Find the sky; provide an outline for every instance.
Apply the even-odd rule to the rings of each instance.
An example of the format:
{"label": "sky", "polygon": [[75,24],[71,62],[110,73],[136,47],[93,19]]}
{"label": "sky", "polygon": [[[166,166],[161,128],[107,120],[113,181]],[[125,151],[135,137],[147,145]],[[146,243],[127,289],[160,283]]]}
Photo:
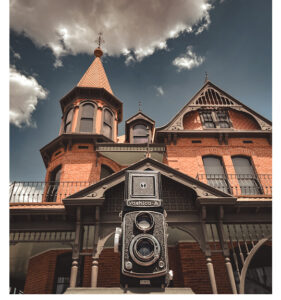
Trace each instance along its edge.
{"label": "sky", "polygon": [[10,114],[10,181],[43,181],[45,177],[45,167],[39,150],[58,136],[62,115],[59,100],[76,85],[94,59],[93,51],[97,46],[96,40],[99,32],[103,32],[104,43],[102,47],[104,53],[102,61],[114,95],[123,102],[123,121],[119,124],[118,135],[124,135],[124,122],[138,111],[138,102],[142,101],[142,111],[156,122],[156,128],[167,124],[203,85],[206,71],[210,81],[235,98],[270,120],[272,116],[272,43],[271,14],[272,8],[270,0],[140,0],[86,0],[82,1],[68,0],[10,0]]}

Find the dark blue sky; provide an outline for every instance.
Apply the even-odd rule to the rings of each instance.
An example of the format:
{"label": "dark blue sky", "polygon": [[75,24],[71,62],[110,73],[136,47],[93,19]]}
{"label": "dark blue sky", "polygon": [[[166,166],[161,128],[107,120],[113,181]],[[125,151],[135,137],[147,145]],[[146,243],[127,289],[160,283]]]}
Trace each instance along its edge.
{"label": "dark blue sky", "polygon": [[[138,108],[138,101],[142,101],[143,112],[156,121],[156,127],[164,125],[176,114],[203,85],[205,72],[208,72],[209,80],[231,95],[267,118],[271,120],[272,96],[272,77],[271,0],[226,0],[215,2],[214,7],[210,12],[210,24],[208,29],[197,35],[193,33],[182,33],[176,38],[167,40],[167,49],[155,51],[152,55],[145,57],[142,61],[126,65],[124,56],[103,56],[103,63],[114,94],[123,102],[124,114],[123,122],[119,126],[119,135],[124,134],[124,121],[137,112]],[[24,126],[20,128],[11,123],[10,128],[10,181],[44,180],[45,174],[45,168],[39,150],[58,135],[61,119],[59,100],[76,85],[93,60],[93,55],[82,54],[62,56],[63,67],[54,68],[54,56],[50,48],[36,46],[32,40],[23,35],[11,30],[10,39],[10,62],[18,71],[28,76],[34,76],[39,84],[49,92],[47,98],[39,101],[32,115],[32,121],[36,123],[36,127]],[[175,58],[184,54],[190,45],[197,56],[204,57],[204,61],[198,66],[191,69],[184,69],[180,71],[172,63]],[[164,94],[160,95],[155,87],[162,87]],[[111,43],[104,34],[106,44]],[[20,54],[20,59],[15,57],[15,53]],[[92,44],[93,52],[96,45]]]}

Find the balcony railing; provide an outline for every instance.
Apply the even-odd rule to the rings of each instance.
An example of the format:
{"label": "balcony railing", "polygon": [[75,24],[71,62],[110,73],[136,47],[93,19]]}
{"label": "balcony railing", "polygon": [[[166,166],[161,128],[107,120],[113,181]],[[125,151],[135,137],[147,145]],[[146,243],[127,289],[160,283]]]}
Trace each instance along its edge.
{"label": "balcony railing", "polygon": [[[9,199],[10,203],[62,203],[62,199],[67,197],[93,184],[95,182],[79,181],[75,182],[13,182],[10,187]],[[230,174],[226,175],[222,174],[198,174],[197,179],[207,184],[224,192],[232,194],[235,196],[260,195],[272,195],[272,174],[252,175],[247,174],[243,175]]]}
{"label": "balcony railing", "polygon": [[268,196],[272,195],[272,174],[261,174],[257,175],[249,174],[226,174],[228,175],[222,174],[198,174],[196,178],[201,181],[207,184],[224,192],[238,196],[268,195]]}
{"label": "balcony railing", "polygon": [[10,203],[50,203],[54,202],[58,203],[62,203],[62,199],[63,199],[89,186],[95,182],[85,182],[87,181],[80,182],[76,182],[13,182],[10,186],[10,191],[9,195],[10,199]]}

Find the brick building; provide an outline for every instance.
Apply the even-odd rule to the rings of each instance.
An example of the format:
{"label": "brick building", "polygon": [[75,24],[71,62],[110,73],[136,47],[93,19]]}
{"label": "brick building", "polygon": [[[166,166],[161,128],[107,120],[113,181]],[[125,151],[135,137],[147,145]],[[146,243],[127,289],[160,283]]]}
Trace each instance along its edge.
{"label": "brick building", "polygon": [[10,185],[10,276],[11,292],[33,294],[63,293],[67,287],[119,287],[120,255],[113,252],[113,236],[116,226],[121,226],[119,214],[122,208],[125,174],[125,170],[154,170],[161,173],[164,206],[167,213],[169,264],[174,273],[172,287],[189,287],[196,293],[271,293],[271,207],[272,201],[271,122],[225,92],[208,80],[194,96],[167,125],[157,129],[154,121],[140,111],[125,122],[125,136],[118,136],[118,125],[122,120],[122,103],[113,93],[101,61],[102,50],[98,48],[94,51],[95,59],[79,82],[60,102],[63,117],[58,136],[40,150],[46,169],[45,182],[16,182]]}

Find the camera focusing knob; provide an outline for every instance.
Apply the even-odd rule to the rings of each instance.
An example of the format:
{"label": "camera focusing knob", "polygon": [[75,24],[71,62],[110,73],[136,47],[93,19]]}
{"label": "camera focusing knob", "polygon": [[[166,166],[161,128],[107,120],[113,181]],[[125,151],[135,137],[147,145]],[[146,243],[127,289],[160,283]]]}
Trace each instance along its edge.
{"label": "camera focusing knob", "polygon": [[165,264],[161,259],[158,263],[159,267],[162,268],[166,265]]}
{"label": "camera focusing knob", "polygon": [[130,261],[126,261],[125,263],[125,267],[127,270],[131,270],[132,268],[132,263]]}

